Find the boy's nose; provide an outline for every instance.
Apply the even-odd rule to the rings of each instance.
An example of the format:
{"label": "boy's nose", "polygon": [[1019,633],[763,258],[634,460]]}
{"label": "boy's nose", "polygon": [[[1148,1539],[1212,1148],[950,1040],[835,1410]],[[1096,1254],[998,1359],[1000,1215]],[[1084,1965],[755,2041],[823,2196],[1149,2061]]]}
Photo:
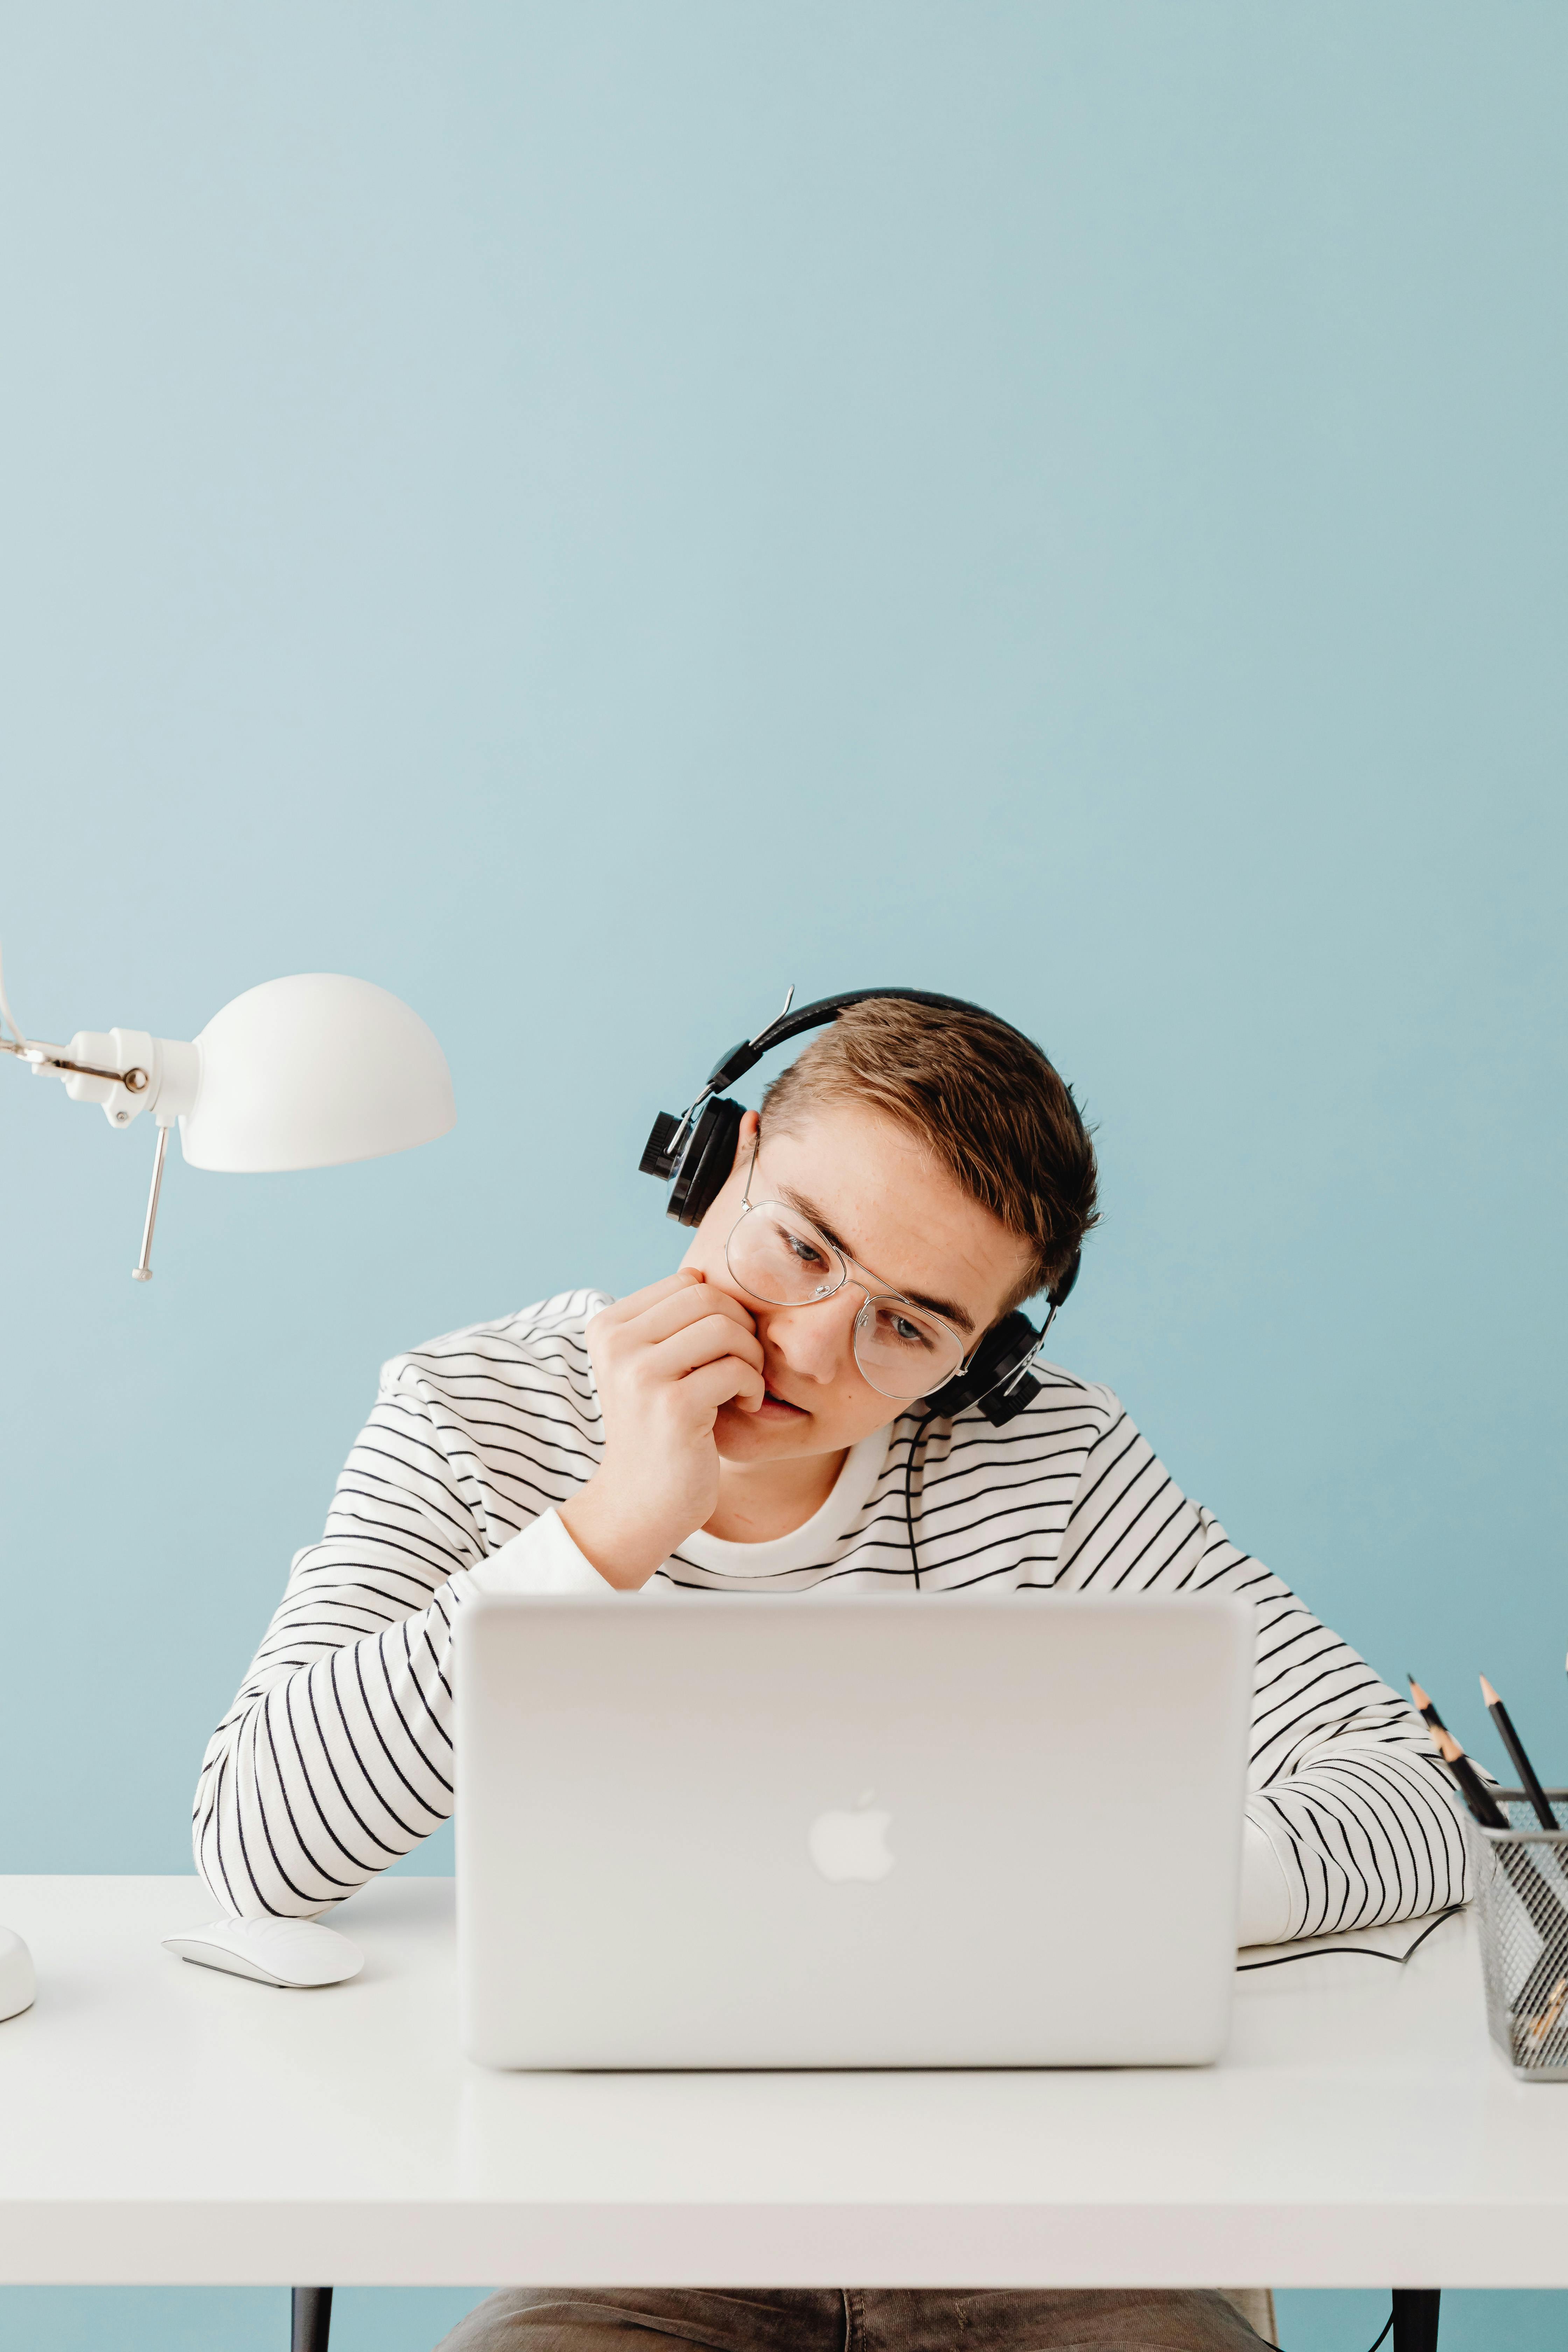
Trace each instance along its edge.
{"label": "boy's nose", "polygon": [[769,1319],[768,1339],[789,1370],[825,1385],[842,1378],[847,1370],[854,1370],[853,1328],[864,1295],[847,1285],[837,1296],[814,1306],[774,1309]]}

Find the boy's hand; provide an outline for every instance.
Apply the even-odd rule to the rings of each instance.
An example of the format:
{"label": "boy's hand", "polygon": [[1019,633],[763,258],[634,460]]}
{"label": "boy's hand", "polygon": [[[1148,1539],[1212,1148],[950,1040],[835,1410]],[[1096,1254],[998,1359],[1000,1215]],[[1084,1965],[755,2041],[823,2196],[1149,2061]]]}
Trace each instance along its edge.
{"label": "boy's hand", "polygon": [[640,1587],[680,1542],[712,1516],[719,1498],[720,1459],[712,1433],[718,1410],[730,1402],[754,1412],[763,1402],[763,1349],[748,1310],[694,1270],[684,1269],[605,1308],[588,1323],[586,1338],[605,1418],[605,1452],[598,1472],[559,1513],[578,1548],[608,1583],[625,1589]]}

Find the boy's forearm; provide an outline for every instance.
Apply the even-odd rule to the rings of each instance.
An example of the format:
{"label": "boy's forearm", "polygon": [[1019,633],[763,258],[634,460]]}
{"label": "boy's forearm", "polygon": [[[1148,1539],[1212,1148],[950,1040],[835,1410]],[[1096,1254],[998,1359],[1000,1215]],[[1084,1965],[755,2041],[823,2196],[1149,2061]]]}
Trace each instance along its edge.
{"label": "boy's forearm", "polygon": [[[453,1783],[448,1653],[460,1586],[439,1591],[427,1607],[377,1633],[364,1635],[245,1689],[208,1747],[195,1801],[192,1834],[196,1865],[221,1908],[237,1916],[310,1916],[340,1902],[429,1835],[453,1811]],[[351,1587],[361,1609],[364,1586]]]}

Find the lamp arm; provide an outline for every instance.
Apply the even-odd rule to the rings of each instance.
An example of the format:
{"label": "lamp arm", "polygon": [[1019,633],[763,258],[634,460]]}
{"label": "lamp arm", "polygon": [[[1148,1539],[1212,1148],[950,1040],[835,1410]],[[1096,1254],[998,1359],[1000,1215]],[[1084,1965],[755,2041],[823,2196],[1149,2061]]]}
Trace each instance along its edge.
{"label": "lamp arm", "polygon": [[132,1269],[132,1280],[143,1282],[152,1280],[151,1252],[159,1203],[169,1132],[168,1125],[161,1125],[158,1129],[153,1167],[140,1255],[137,1265]]}
{"label": "lamp arm", "polygon": [[132,1278],[143,1283],[152,1279],[151,1254],[171,1127],[193,1108],[200,1078],[200,1050],[195,1045],[154,1037],[146,1033],[117,1030],[108,1033],[78,1033],[65,1051],[44,1041],[0,1037],[0,1049],[29,1066],[36,1076],[48,1069],[58,1076],[74,1099],[99,1102],[112,1127],[123,1130],[144,1110],[150,1110],[158,1134],[141,1251]]}
{"label": "lamp arm", "polygon": [[123,1086],[132,1093],[144,1092],[149,1083],[148,1073],[137,1065],[124,1072],[101,1068],[71,1060],[41,1041],[30,1041],[25,1044],[0,1038],[0,1050],[25,1061],[37,1071],[47,1068],[65,1074],[82,1076]]}
{"label": "lamp arm", "polygon": [[110,1125],[124,1130],[144,1111],[151,1111],[155,1124],[166,1128],[193,1108],[200,1076],[200,1048],[195,1044],[153,1036],[148,1033],[117,1028],[107,1033],[78,1032],[65,1048],[41,1041],[0,1039],[0,1046],[38,1075],[52,1070],[74,1100],[99,1103]]}

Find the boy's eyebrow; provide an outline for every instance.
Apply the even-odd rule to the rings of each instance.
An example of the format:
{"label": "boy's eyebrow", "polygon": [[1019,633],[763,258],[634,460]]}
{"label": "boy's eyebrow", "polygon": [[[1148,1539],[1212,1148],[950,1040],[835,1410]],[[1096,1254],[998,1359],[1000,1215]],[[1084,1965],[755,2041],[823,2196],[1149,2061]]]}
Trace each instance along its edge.
{"label": "boy's eyebrow", "polygon": [[[844,1238],[838,1234],[816,1205],[788,1186],[778,1186],[776,1196],[806,1218],[846,1259],[859,1265],[860,1262]],[[960,1303],[935,1298],[910,1289],[894,1294],[952,1324],[967,1336],[973,1336],[975,1328],[973,1318]]]}

